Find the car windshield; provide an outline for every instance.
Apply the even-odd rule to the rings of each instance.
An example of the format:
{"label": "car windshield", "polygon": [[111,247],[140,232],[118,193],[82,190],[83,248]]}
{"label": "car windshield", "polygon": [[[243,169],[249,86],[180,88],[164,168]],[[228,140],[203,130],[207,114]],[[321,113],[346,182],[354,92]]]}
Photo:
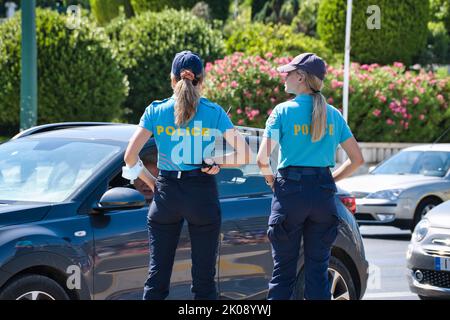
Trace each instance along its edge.
{"label": "car windshield", "polygon": [[93,173],[120,151],[120,146],[82,141],[54,139],[43,140],[19,139],[0,145],[0,201],[60,202],[64,201],[78,188],[86,182]]}
{"label": "car windshield", "polygon": [[450,164],[450,152],[430,151],[403,151],[395,155],[383,163],[374,170],[371,174],[396,174],[400,175],[409,174],[415,174],[429,176],[434,176],[443,177],[448,171]]}

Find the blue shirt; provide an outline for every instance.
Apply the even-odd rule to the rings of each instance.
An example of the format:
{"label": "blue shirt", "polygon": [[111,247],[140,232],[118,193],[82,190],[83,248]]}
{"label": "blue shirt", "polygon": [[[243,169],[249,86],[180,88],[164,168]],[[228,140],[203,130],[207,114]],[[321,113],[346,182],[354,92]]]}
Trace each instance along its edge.
{"label": "blue shirt", "polygon": [[153,133],[158,150],[158,161],[157,166],[160,170],[179,171],[186,171],[198,169],[202,163],[203,159],[214,155],[214,146],[216,138],[222,136],[225,131],[234,127],[230,119],[221,106],[212,102],[207,99],[202,97],[199,102],[195,116],[185,125],[181,127],[176,126],[174,113],[175,99],[173,95],[172,97],[161,101],[154,101],[146,109],[141,118],[139,125]]}
{"label": "blue shirt", "polygon": [[335,155],[338,145],[353,136],[351,130],[338,110],[331,105],[327,105],[327,122],[326,133],[320,141],[313,143],[310,129],[313,105],[313,99],[312,95],[302,94],[289,101],[280,104],[275,107],[267,121],[264,136],[277,141],[280,145],[278,169],[284,168],[290,166],[329,167],[335,167]]}

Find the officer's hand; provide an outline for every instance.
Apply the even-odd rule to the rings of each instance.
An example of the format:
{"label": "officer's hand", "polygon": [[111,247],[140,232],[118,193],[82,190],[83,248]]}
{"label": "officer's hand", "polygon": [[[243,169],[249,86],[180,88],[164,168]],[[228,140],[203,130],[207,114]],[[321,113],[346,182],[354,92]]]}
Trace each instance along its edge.
{"label": "officer's hand", "polygon": [[209,168],[207,167],[201,169],[202,171],[203,172],[211,175],[215,175],[219,173],[220,171],[220,167],[218,165],[214,165]]}

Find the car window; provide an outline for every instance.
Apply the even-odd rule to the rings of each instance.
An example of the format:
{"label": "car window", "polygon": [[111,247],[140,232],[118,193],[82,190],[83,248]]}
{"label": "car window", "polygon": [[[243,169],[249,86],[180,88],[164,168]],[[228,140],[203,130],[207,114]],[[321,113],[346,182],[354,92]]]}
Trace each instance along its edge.
{"label": "car window", "polygon": [[372,172],[374,174],[418,174],[428,176],[435,176],[442,177],[446,174],[450,167],[450,152],[432,151],[402,151],[385,161]]}
{"label": "car window", "polygon": [[[260,139],[259,137],[249,136],[245,136],[246,140],[253,152],[253,158],[250,164],[242,166],[238,168],[222,168],[216,178],[219,191],[219,196],[223,198],[241,196],[250,196],[255,194],[270,193],[271,189],[267,185],[264,178],[261,174],[259,168],[256,164],[255,158],[259,147]],[[216,155],[232,152],[232,149],[228,144],[225,149],[221,148],[216,148]],[[274,152],[275,155],[278,152]],[[271,160],[273,163],[275,160]]]}
{"label": "car window", "polygon": [[[108,189],[117,187],[121,187],[132,188],[138,191],[145,197],[147,204],[151,203],[153,199],[153,193],[149,187],[145,183],[139,179],[135,180],[133,185],[129,180],[122,177],[122,169],[109,180],[108,185]],[[149,171],[156,177],[158,174],[156,167],[157,161],[157,150],[154,146],[143,149],[140,154],[140,158]],[[121,166],[126,165],[123,162]]]}
{"label": "car window", "polygon": [[266,185],[264,177],[259,172],[259,168],[255,165],[248,165],[238,168],[222,168],[216,179],[218,184],[219,193],[220,197],[225,197],[248,196],[253,194],[270,193],[271,189]]}
{"label": "car window", "polygon": [[46,202],[63,202],[82,185],[97,171],[115,155],[120,152],[120,147],[115,145],[63,139],[36,140],[32,139],[19,139],[0,145],[0,200],[15,201]]}

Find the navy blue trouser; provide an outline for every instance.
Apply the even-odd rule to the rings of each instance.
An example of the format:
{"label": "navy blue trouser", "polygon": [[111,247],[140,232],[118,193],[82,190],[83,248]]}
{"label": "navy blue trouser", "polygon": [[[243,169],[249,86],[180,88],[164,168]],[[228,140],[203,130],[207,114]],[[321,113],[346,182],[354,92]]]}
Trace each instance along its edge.
{"label": "navy blue trouser", "polygon": [[272,208],[269,220],[268,236],[272,246],[272,254],[274,261],[274,268],[272,278],[269,284],[268,300],[287,300],[292,298],[293,290],[296,282],[301,241],[303,236],[305,262],[304,266],[305,276],[305,299],[327,300],[331,298],[328,276],[328,270],[331,247],[337,236],[338,220],[335,198],[336,187],[329,168],[315,168],[289,167],[284,169],[280,169],[274,184],[274,195],[272,201]]}
{"label": "navy blue trouser", "polygon": [[150,207],[148,217],[148,224],[150,251],[149,275],[145,283],[143,300],[161,300],[166,298],[169,293],[170,281],[176,250],[184,220],[187,220],[191,243],[191,250],[192,268],[191,272],[193,281],[191,289],[195,299],[206,300],[217,299],[217,292],[215,280],[216,269],[216,261],[221,221],[221,215],[216,181],[214,176],[203,174],[198,176],[182,178],[158,176],[153,201]]}

